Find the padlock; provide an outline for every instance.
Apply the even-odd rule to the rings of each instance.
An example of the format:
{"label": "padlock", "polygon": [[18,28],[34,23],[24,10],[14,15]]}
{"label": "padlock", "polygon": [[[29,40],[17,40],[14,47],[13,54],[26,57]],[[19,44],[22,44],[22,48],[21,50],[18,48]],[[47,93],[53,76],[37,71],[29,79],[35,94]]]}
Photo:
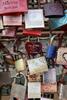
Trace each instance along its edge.
{"label": "padlock", "polygon": [[[59,88],[58,90],[59,96],[59,100],[67,100],[67,72],[64,67],[62,74],[58,83],[60,84],[58,84]],[[66,72],[65,73],[65,71],[66,71]],[[66,77],[65,78],[65,76],[66,76]]]}
{"label": "padlock", "polygon": [[[41,82],[28,82],[28,99],[40,99],[41,97]],[[36,90],[35,91],[35,89],[36,89]]]}
{"label": "padlock", "polygon": [[18,55],[16,59],[18,60],[15,61],[15,65],[17,72],[19,72],[25,70],[26,66],[25,60],[23,58],[23,54],[19,55]]}
{"label": "padlock", "polygon": [[56,63],[59,64],[63,65],[67,65],[67,47],[60,47],[58,50],[57,54],[57,58]]}
{"label": "padlock", "polygon": [[[17,100],[25,100],[25,96],[26,90],[27,81],[25,76],[21,71],[18,75],[17,73],[16,76],[12,85],[10,99],[8,100],[14,100],[15,97]],[[20,83],[15,82],[17,81],[15,80],[20,79]],[[22,80],[23,82],[24,83],[21,82]]]}
{"label": "padlock", "polygon": [[56,83],[56,69],[55,68],[51,68],[47,70],[49,71],[45,73],[43,73],[43,82],[46,83],[53,83],[51,84]]}
{"label": "padlock", "polygon": [[50,45],[48,46],[47,51],[46,57],[50,59],[52,59],[56,57],[56,54],[57,48],[54,44],[53,46],[53,41],[56,36],[55,34],[51,39],[50,41]]}
{"label": "padlock", "polygon": [[29,41],[29,36],[28,38],[28,42],[26,42],[25,47],[29,57],[30,59],[32,55],[33,58],[34,57],[38,54],[42,55],[42,45],[40,41],[39,42],[39,37],[37,38],[38,40],[34,42],[35,41]]}

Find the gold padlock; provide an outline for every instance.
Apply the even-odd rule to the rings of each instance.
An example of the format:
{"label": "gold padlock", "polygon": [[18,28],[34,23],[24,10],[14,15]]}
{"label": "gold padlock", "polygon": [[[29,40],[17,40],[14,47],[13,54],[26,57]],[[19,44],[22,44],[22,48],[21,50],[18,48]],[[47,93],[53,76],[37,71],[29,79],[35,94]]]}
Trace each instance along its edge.
{"label": "gold padlock", "polygon": [[24,61],[23,54],[21,54],[17,56],[15,63],[15,65],[17,72],[21,72],[21,71],[25,70],[26,66],[25,59]]}

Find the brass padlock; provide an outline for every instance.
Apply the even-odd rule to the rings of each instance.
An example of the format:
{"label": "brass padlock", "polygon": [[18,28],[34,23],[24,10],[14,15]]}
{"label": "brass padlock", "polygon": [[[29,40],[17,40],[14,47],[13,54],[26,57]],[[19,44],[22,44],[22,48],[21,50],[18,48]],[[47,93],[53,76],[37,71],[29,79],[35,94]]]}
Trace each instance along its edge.
{"label": "brass padlock", "polygon": [[[21,54],[19,54],[16,56],[15,65],[17,72],[19,72],[25,70],[26,66],[25,59],[24,61],[23,54],[19,53]],[[24,53],[24,55],[25,55],[25,54]]]}

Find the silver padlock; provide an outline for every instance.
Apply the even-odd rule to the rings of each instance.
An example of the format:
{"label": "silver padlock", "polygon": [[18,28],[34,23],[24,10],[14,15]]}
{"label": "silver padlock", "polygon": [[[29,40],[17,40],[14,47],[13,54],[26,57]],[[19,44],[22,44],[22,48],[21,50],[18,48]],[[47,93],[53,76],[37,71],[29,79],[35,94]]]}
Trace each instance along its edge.
{"label": "silver padlock", "polygon": [[[26,88],[27,82],[26,78],[24,74],[20,72],[20,74],[17,74],[15,79],[14,80],[13,84],[12,85],[10,98],[9,100],[14,100],[15,97],[17,100],[25,100]],[[17,78],[20,77],[21,79],[24,78],[24,85],[22,84],[17,84],[16,82],[16,78]]]}

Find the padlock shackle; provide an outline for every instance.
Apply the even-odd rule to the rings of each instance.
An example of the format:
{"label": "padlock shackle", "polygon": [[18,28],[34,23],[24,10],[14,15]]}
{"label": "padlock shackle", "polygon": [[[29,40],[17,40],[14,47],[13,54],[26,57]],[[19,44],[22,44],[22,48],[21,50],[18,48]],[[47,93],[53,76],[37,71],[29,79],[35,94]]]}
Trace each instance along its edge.
{"label": "padlock shackle", "polygon": [[30,40],[30,36],[28,36],[28,41],[27,39],[28,43]]}
{"label": "padlock shackle", "polygon": [[25,86],[26,88],[27,81],[25,75],[21,72],[19,73],[17,73],[12,84],[13,84],[13,85],[17,83],[15,83],[16,81],[17,75],[22,75],[24,77],[25,81],[24,87]]}
{"label": "padlock shackle", "polygon": [[20,51],[17,51],[17,56],[21,55],[22,59],[24,54],[26,57],[26,54]]}
{"label": "padlock shackle", "polygon": [[50,45],[52,45],[54,40],[55,39],[57,35],[53,35],[50,39]]}

